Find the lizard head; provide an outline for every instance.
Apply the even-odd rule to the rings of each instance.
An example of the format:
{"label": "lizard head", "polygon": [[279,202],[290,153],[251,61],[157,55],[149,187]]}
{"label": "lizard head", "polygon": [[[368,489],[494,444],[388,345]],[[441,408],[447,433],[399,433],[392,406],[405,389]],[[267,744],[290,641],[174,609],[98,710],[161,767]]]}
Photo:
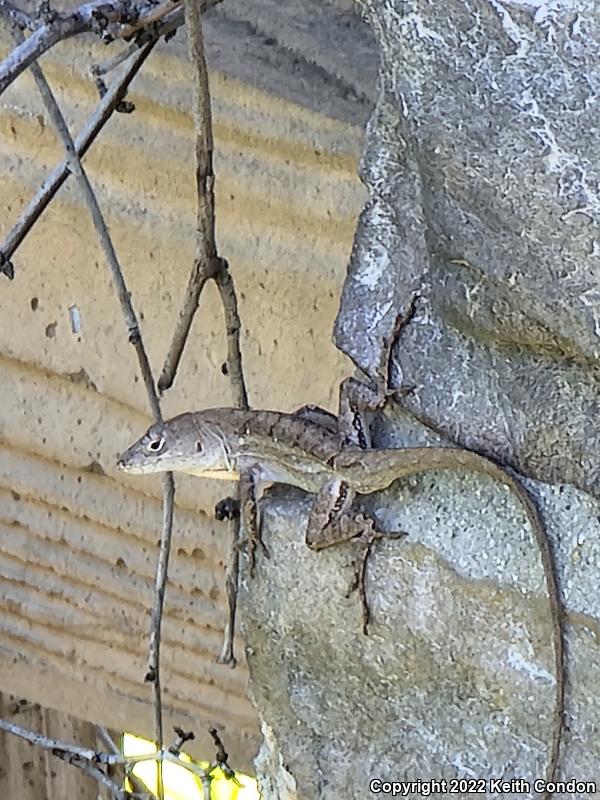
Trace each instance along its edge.
{"label": "lizard head", "polygon": [[218,427],[202,419],[202,413],[185,413],[166,421],[154,423],[144,435],[119,456],[117,464],[120,469],[126,472],[136,474],[175,471],[220,478],[235,479],[234,468],[226,440],[219,432]]}

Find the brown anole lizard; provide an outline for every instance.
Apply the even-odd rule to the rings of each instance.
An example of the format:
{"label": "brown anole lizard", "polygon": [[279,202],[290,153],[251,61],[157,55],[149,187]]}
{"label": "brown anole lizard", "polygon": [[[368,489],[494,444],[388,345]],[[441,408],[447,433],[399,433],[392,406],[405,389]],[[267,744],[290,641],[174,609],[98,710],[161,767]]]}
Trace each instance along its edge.
{"label": "brown anole lizard", "polygon": [[352,509],[355,494],[367,494],[384,489],[398,479],[437,469],[462,469],[484,474],[506,485],[522,505],[534,534],[543,566],[553,633],[556,681],[552,742],[546,780],[554,780],[559,755],[564,713],[564,678],[563,615],[552,552],[539,512],[528,492],[516,477],[490,459],[466,449],[435,447],[388,449],[370,449],[362,426],[347,425],[344,432],[338,431],[335,416],[308,406],[293,414],[271,411],[245,411],[232,408],[219,408],[182,414],[170,420],[155,424],[120,457],[118,464],[124,471],[137,474],[167,471],[182,472],[198,476],[232,480],[247,471],[260,484],[286,483],[317,495],[309,516],[306,537],[308,547],[318,550],[349,539],[360,538],[369,546],[374,539],[389,535],[379,531],[373,519]]}

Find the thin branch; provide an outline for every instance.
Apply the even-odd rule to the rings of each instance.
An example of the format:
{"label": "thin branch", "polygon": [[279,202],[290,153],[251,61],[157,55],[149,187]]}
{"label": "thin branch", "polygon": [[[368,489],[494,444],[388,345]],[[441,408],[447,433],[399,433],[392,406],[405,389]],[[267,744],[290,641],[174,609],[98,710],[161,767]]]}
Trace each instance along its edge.
{"label": "thin branch", "polygon": [[195,738],[195,734],[191,731],[186,732],[180,727],[176,726],[174,729],[177,738],[172,745],[170,745],[168,749],[171,754],[178,756],[184,744],[189,741],[193,741]]}
{"label": "thin branch", "polygon": [[233,282],[225,259],[218,257],[215,236],[215,218],[212,117],[207,67],[206,63],[200,10],[195,0],[184,0],[184,6],[187,29],[189,58],[192,63],[194,78],[194,109],[196,180],[197,194],[195,259],[189,279],[184,302],[158,384],[160,393],[171,387],[197,310],[201,294],[208,280],[212,278],[218,286],[224,310],[228,349],[227,363],[224,371],[230,376],[235,394],[237,406],[248,409],[248,399],[243,373],[239,335],[241,327]]}
{"label": "thin branch", "polygon": [[105,753],[63,741],[47,737],[0,718],[0,730],[7,732],[43,749],[59,754],[68,754],[84,761],[92,762],[98,764],[111,765],[126,764],[126,759],[121,753]]}
{"label": "thin branch", "polygon": [[[134,47],[125,49],[124,54],[132,59],[112,83],[75,141],[78,154],[83,157],[104,126],[125,98],[130,84],[161,36],[167,36],[174,31],[184,22],[183,8],[178,6],[162,19],[161,25],[152,25],[152,38],[144,41],[145,36],[138,35]],[[11,261],[14,254],[38,219],[70,174],[66,161],[62,161],[49,176],[36,193],[5,240],[0,246],[0,271],[10,279],[14,279],[14,266]],[[0,0],[0,12],[4,11],[9,20],[20,27],[31,27],[35,24],[25,13],[15,8],[5,0]],[[100,74],[116,66],[116,60],[125,57],[121,54],[109,62],[99,66]],[[204,11],[217,5],[223,0],[202,0],[201,6]],[[145,35],[151,31],[144,31]]]}
{"label": "thin branch", "polygon": [[[150,0],[141,0],[137,7],[128,0],[94,0],[79,6],[66,15],[56,14],[48,21],[41,25],[19,44],[0,64],[0,94],[29,66],[45,52],[60,41],[85,32],[93,32],[101,35],[108,40],[131,35],[148,24],[154,24],[157,14],[158,8],[164,9],[164,13],[172,12],[173,4],[170,0],[158,7]],[[0,0],[0,10],[9,10],[7,0]]]}
{"label": "thin branch", "polygon": [[[102,213],[87,174],[82,165],[64,118],[39,65],[34,62],[31,69],[47,110],[56,128],[65,149],[67,165],[80,184],[108,262],[129,332],[129,339],[136,349],[149,401],[156,421],[163,419],[153,377],[135,314],[120,265]],[[163,741],[162,716],[162,703],[160,689],[159,660],[160,650],[160,631],[165,590],[172,526],[174,498],[174,481],[171,473],[166,473],[164,478],[163,525],[157,572],[155,600],[152,617],[152,627],[150,648],[151,656],[154,660],[154,699],[156,747],[162,751]],[[164,797],[162,782],[162,763],[157,761],[158,800]],[[15,36],[20,37],[21,33],[15,30]]]}
{"label": "thin branch", "polygon": [[135,347],[152,412],[156,420],[162,419],[159,401],[146,352],[142,341],[140,329],[120,265],[102,212],[86,172],[83,167],[63,116],[40,67],[35,63],[30,66],[46,107],[65,149],[68,169],[74,174],[80,184],[109,266],[128,330],[129,340]]}
{"label": "thin branch", "polygon": [[217,257],[215,238],[214,200],[213,143],[210,97],[202,31],[201,13],[196,0],[184,0],[189,58],[192,64],[194,87],[194,105],[196,181],[197,191],[195,260],[188,283],[184,305],[180,313],[173,339],[158,384],[160,392],[171,387],[198,305],[201,293],[206,283],[220,267]]}
{"label": "thin branch", "polygon": [[[185,22],[185,17],[182,0],[175,0],[169,3],[167,9],[169,13],[159,15],[162,20],[160,25],[161,35],[167,37]],[[198,0],[201,13],[205,13],[209,9],[221,3],[224,0]],[[121,33],[122,38],[126,39],[137,31],[139,40],[139,29],[133,26],[130,28],[124,28]],[[148,31],[154,30],[156,26],[156,21],[153,24],[147,25],[142,29],[142,33],[147,35]]]}
{"label": "thin branch", "polygon": [[[196,177],[197,194],[195,259],[189,279],[184,302],[158,383],[159,392],[163,392],[172,386],[200,299],[204,287],[211,278],[217,283],[223,305],[228,349],[227,361],[223,370],[230,376],[238,407],[248,409],[248,398],[243,373],[240,343],[240,322],[234,285],[225,259],[218,257],[215,238],[215,224],[212,120],[210,94],[200,11],[195,0],[183,0],[187,30],[189,59],[192,63],[194,79],[194,106]],[[233,535],[226,576],[226,587],[228,599],[228,615],[219,662],[235,666],[236,662],[233,649],[240,565],[239,550],[241,542],[240,519]]]}
{"label": "thin branch", "polygon": [[228,761],[229,756],[224,747],[223,742],[216,728],[212,727],[208,729],[217,750],[215,761],[227,779],[235,782],[238,787],[241,785],[236,776],[234,771],[229,764]]}
{"label": "thin branch", "polygon": [[[227,360],[225,366],[228,372],[238,407],[248,409],[249,405],[243,370],[240,343],[240,333],[241,327],[234,284],[225,259],[221,259],[222,267],[215,275],[215,281],[219,290],[224,312],[228,351]],[[234,523],[230,550],[226,572],[226,589],[228,601],[228,615],[223,637],[223,645],[218,661],[235,667],[234,641],[240,571],[240,549],[243,537],[242,524],[243,515],[240,514],[236,524]],[[245,480],[252,482],[252,475],[242,474],[237,490],[237,500],[241,503],[242,493],[242,484]]]}
{"label": "thin branch", "polygon": [[[237,515],[230,517],[232,521],[229,526],[231,534],[230,542],[230,549],[228,554],[225,583],[228,602],[228,614],[223,636],[223,642],[221,652],[217,659],[217,663],[225,664],[233,668],[237,663],[234,653],[234,640],[240,565],[240,550],[242,543],[241,515],[238,510]],[[238,487],[238,508],[239,510],[239,498],[241,493]],[[240,480],[245,480],[245,476],[241,475]]]}
{"label": "thin branch", "polygon": [[181,766],[197,777],[201,779],[207,775],[207,771],[192,761],[188,761],[180,758],[175,754],[171,753],[167,748],[159,752],[127,757],[127,766],[132,767],[137,764],[149,761],[156,760],[161,763],[168,762]]}
{"label": "thin branch", "polygon": [[[157,6],[153,3],[145,13],[140,14],[136,21],[129,25],[124,25],[119,32],[119,38],[127,39],[143,29],[157,25],[167,18],[173,18],[174,13],[178,13],[180,20],[179,24],[182,24],[184,20],[182,5],[182,0],[168,0]],[[200,0],[201,9],[205,11],[205,4]]]}
{"label": "thin branch", "polygon": [[[173,0],[168,4],[156,7],[154,14],[149,14],[143,20],[143,32],[139,31],[140,25],[124,28],[121,34],[125,40],[137,32],[135,44],[121,53],[103,62],[92,66],[92,75],[97,76],[105,74],[115,68],[119,63],[127,58],[134,49],[145,43],[144,39],[150,35],[154,38],[162,36],[168,37],[180,26],[184,23],[185,19],[183,7],[180,0],[176,2]],[[203,14],[209,9],[219,4],[223,0],[199,0],[200,10]]]}
{"label": "thin branch", "polygon": [[133,767],[125,772],[125,776],[130,786],[132,787],[130,791],[136,798],[138,796],[144,800],[156,800],[156,795],[139,776],[132,771]]}
{"label": "thin branch", "polygon": [[[148,669],[146,680],[152,682],[154,694],[154,729],[157,746],[161,750],[163,743],[163,730],[160,669],[161,624],[165,598],[172,529],[175,487],[172,473],[166,473],[163,479],[163,517],[162,530],[156,574],[153,606],[151,616]],[[162,800],[164,793],[162,782],[162,763],[157,761],[157,780],[158,798]]]}
{"label": "thin branch", "polygon": [[[109,752],[115,754],[121,754],[121,750],[104,726],[95,725],[96,737]],[[126,800],[132,797],[138,797],[142,800],[154,800],[154,796],[142,782],[138,780],[136,775],[134,782],[130,781],[133,788],[130,792],[125,792]],[[107,765],[107,775],[122,787],[124,783],[125,777],[129,777],[126,769],[124,765]]]}
{"label": "thin branch", "polygon": [[225,259],[221,259],[221,267],[213,277],[219,290],[224,312],[228,351],[226,363],[224,369],[230,378],[235,397],[235,402],[238,408],[249,409],[247,390],[243,373],[240,343],[240,334],[241,326],[234,284]]}
{"label": "thin branch", "polygon": [[[204,783],[207,779],[209,786],[211,773],[219,766],[222,770],[224,775],[239,785],[235,772],[229,765],[222,741],[214,728],[208,729],[217,747],[216,758],[206,770],[194,762],[180,758],[178,753],[172,751],[181,739],[190,740],[191,734],[181,735],[169,749],[158,749],[154,752],[130,756],[126,756],[120,752],[104,752],[82,747],[72,743],[47,737],[0,718],[0,729],[47,751],[59,758],[81,768],[85,766],[93,768],[102,765],[109,767],[122,766],[129,775],[137,764],[152,761],[162,764],[166,761],[184,768]],[[107,777],[105,773],[98,769],[98,774],[94,772],[93,777],[106,784]]]}
{"label": "thin branch", "polygon": [[67,763],[77,767],[107,787],[117,800],[125,800],[126,795],[119,785],[114,782],[97,765],[116,766],[125,763],[124,758],[120,753],[105,753],[59,740],[49,738],[41,734],[36,733],[3,719],[0,719],[0,729],[52,753],[56,757]]}
{"label": "thin branch", "polygon": [[[200,8],[195,0],[184,0],[185,17],[187,26],[189,59],[192,63],[194,78],[194,116],[197,201],[196,216],[195,259],[189,279],[184,302],[158,384],[159,391],[163,392],[172,386],[199,302],[202,291],[210,278],[214,279],[219,289],[224,310],[228,349],[228,356],[224,371],[230,375],[238,406],[247,409],[248,401],[242,366],[239,336],[241,326],[234,287],[226,260],[218,257],[215,238],[215,222],[212,119],[208,75],[205,55]],[[218,661],[232,666],[236,664],[233,647],[239,578],[239,550],[241,535],[238,523],[232,542],[227,568],[226,585],[228,600],[228,617],[225,628],[223,646]]]}
{"label": "thin branch", "polygon": [[107,788],[111,793],[115,800],[133,800],[135,797],[141,799],[137,793],[131,794],[114,781],[104,772],[100,768],[89,763],[83,763],[75,757],[71,757],[54,753],[59,759],[77,768],[81,771]]}
{"label": "thin branch", "polygon": [[119,748],[106,728],[97,724],[95,727],[97,736],[108,750],[114,753],[120,753]]}
{"label": "thin branch", "polygon": [[[0,246],[0,272],[4,272],[10,278],[14,277],[14,268],[11,263],[12,257],[36,222],[69,176],[70,172],[66,159],[52,171],[52,172],[40,187]],[[119,104],[124,98],[133,79],[153,49],[158,39],[153,39],[134,55],[119,76],[113,82],[86,123],[75,141],[76,150],[80,158],[84,156]]]}
{"label": "thin branch", "polygon": [[[90,69],[91,74],[94,79],[107,73],[117,68],[120,64],[129,59],[132,55],[140,50],[140,45],[137,41],[122,50],[114,56],[102,62],[93,64]],[[151,38],[155,42],[158,38],[157,34]]]}

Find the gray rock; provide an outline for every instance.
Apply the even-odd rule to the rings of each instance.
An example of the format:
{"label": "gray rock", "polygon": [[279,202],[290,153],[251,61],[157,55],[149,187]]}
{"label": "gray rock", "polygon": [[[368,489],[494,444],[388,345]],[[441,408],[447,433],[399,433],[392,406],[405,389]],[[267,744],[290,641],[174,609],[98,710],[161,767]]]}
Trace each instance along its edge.
{"label": "gray rock", "polygon": [[[373,618],[367,638],[361,634],[361,607],[356,593],[346,598],[358,552],[351,543],[314,554],[302,541],[310,501],[299,492],[279,489],[265,507],[264,532],[271,559],[261,559],[255,581],[245,581],[241,599],[242,631],[246,643],[252,693],[263,720],[264,743],[257,765],[264,800],[320,800],[369,797],[370,780],[399,781],[477,779],[490,798],[508,795],[494,790],[493,779],[526,780],[526,787],[508,796],[535,797],[533,782],[545,776],[551,738],[555,682],[551,626],[540,558],[518,503],[505,488],[479,475],[433,473],[399,482],[386,491],[368,498],[368,507],[389,530],[404,529],[410,534],[405,541],[378,543],[368,564],[367,591]],[[560,757],[559,778],[594,782],[600,757],[598,722],[600,711],[597,575],[600,563],[599,503],[579,490],[527,483],[538,498],[554,546],[569,614],[567,725]],[[436,796],[471,796],[467,791],[449,792],[449,785]],[[413,785],[405,796],[418,798],[427,790]],[[580,791],[576,796],[593,797],[592,791]],[[573,796],[574,792],[558,792],[557,797]]]}
{"label": "gray rock", "polygon": [[569,482],[596,494],[600,491],[598,426],[600,302],[600,185],[600,8],[597,3],[452,1],[441,6],[422,0],[383,2],[366,2],[382,56],[379,99],[369,127],[362,174],[372,196],[360,223],[336,329],[336,344],[370,375],[380,366],[385,340],[391,336],[398,312],[407,308],[414,293],[422,295],[415,320],[403,330],[395,350],[396,382],[415,387],[405,404],[413,414],[462,445],[485,452],[541,480]]}
{"label": "gray rock", "polygon": [[[401,329],[391,360],[393,385],[412,389],[374,422],[377,445],[408,446],[441,439],[482,452],[519,470],[539,502],[554,549],[568,620],[567,719],[558,775],[562,780],[596,781],[600,761],[598,667],[600,538],[598,408],[598,358],[600,354],[600,136],[600,6],[594,2],[482,0],[433,3],[426,0],[364,0],[381,53],[379,96],[369,127],[362,174],[371,196],[360,220],[335,332],[336,343],[369,377],[381,374],[398,318],[418,294],[415,316]],[[241,604],[253,693],[264,723],[265,740],[259,761],[264,798],[370,798],[369,781],[481,779],[487,796],[533,797],[545,773],[551,738],[555,681],[551,629],[539,554],[515,498],[491,480],[459,472],[405,480],[364,501],[390,530],[407,529],[407,541],[379,543],[368,566],[368,595],[374,617],[368,638],[361,635],[359,599],[344,595],[352,576],[353,544],[314,554],[302,542],[309,500],[292,491],[277,491],[265,508],[265,535],[273,558],[261,561],[257,581],[246,585]],[[474,795],[462,784],[456,792],[427,784],[404,786],[406,797]],[[596,796],[595,786],[559,786],[555,796]],[[525,780],[502,790],[492,779]]]}

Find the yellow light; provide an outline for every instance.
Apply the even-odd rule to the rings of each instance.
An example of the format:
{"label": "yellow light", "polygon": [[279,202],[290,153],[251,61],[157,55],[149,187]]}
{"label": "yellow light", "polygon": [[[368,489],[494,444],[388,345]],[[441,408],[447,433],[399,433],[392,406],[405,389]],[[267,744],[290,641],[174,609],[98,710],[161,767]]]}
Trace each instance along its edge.
{"label": "yellow light", "polygon": [[[167,761],[163,763],[163,780],[165,800],[205,800],[200,779],[182,766]],[[213,774],[211,785],[211,800],[260,800],[256,779],[241,773],[236,773],[236,778],[242,786],[237,786],[235,782],[228,780],[218,768]],[[123,737],[123,752],[125,756],[138,756],[156,752],[154,743],[126,732]],[[136,764],[132,772],[153,792],[157,791],[156,762],[151,760]],[[197,765],[205,770],[209,765],[208,761],[195,761]],[[180,755],[181,760],[190,762],[193,760],[183,751]]]}

